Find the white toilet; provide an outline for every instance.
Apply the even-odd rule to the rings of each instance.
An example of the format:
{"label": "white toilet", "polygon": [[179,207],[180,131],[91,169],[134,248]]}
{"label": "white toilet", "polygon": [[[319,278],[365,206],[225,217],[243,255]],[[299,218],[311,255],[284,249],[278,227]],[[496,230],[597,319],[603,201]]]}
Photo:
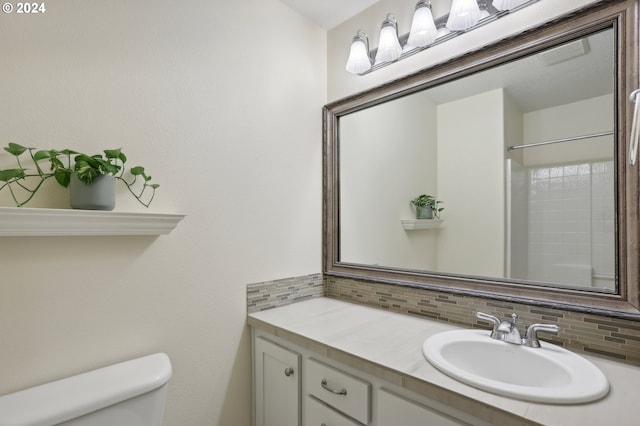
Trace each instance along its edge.
{"label": "white toilet", "polygon": [[52,382],[0,397],[0,426],[51,426],[55,425],[74,426],[161,426],[163,414],[167,383],[172,373],[171,362],[165,353],[157,353]]}

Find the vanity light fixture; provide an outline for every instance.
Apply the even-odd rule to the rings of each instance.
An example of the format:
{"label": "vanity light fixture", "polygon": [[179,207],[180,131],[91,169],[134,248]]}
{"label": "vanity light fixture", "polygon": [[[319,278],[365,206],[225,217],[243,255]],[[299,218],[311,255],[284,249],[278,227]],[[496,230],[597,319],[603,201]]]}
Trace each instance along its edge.
{"label": "vanity light fixture", "polygon": [[491,14],[489,10],[489,6],[487,3],[488,0],[478,0],[478,4],[480,12],[480,20],[484,19],[491,16]]}
{"label": "vanity light fixture", "polygon": [[437,36],[437,30],[432,13],[432,6],[430,0],[420,0],[416,5],[413,17],[411,28],[407,42],[407,46],[412,47],[425,47],[433,43]]}
{"label": "vanity light fixture", "polygon": [[493,0],[493,6],[498,10],[502,11],[506,10],[510,10],[522,5],[528,1],[529,0]]}
{"label": "vanity light fixture", "polygon": [[436,39],[440,39],[450,34],[451,32],[446,26],[446,22],[443,21],[438,24],[437,27]]}
{"label": "vanity light fixture", "polygon": [[346,66],[346,70],[351,73],[360,74],[370,70],[372,65],[371,59],[369,55],[369,46],[367,34],[362,30],[358,30],[357,34],[353,37],[348,60]]}
{"label": "vanity light fixture", "polygon": [[388,14],[381,26],[378,49],[369,50],[367,36],[363,30],[359,30],[353,39],[346,67],[347,71],[354,74],[363,75],[420,52],[426,49],[454,38],[461,34],[468,32],[539,1],[537,0],[452,0],[450,14],[434,18],[432,10],[432,2],[442,0],[419,0],[416,4],[410,32],[398,37],[397,22],[393,14]]}
{"label": "vanity light fixture", "polygon": [[453,0],[450,13],[447,22],[447,28],[453,31],[464,31],[472,27],[477,24],[481,17],[481,13],[478,4],[476,0]]}
{"label": "vanity light fixture", "polygon": [[392,62],[398,59],[402,53],[402,48],[398,40],[397,23],[396,19],[392,14],[388,14],[382,24],[379,39],[379,46],[375,58],[374,64],[379,64],[385,62]]}

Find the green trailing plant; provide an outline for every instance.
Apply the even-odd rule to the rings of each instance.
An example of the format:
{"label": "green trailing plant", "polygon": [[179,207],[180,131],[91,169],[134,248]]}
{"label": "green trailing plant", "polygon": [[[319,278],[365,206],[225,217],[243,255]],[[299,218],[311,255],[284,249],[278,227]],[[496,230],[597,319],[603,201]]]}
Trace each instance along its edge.
{"label": "green trailing plant", "polygon": [[[112,149],[104,150],[104,154],[88,155],[67,149],[61,150],[38,150],[10,142],[4,150],[14,156],[17,164],[17,168],[0,170],[0,191],[7,188],[18,208],[29,202],[45,181],[53,177],[62,187],[68,187],[74,173],[81,182],[89,184],[100,175],[111,175],[125,184],[130,193],[144,206],[148,207],[155,196],[155,192],[159,185],[150,183],[152,177],[146,174],[144,167],[136,166],[129,170],[131,177],[128,181],[124,176],[127,158],[121,149]],[[29,169],[23,165],[25,157],[33,163],[33,168]],[[49,168],[41,167],[41,161],[49,161]],[[24,198],[20,199],[20,194],[25,194]]]}
{"label": "green trailing plant", "polygon": [[417,207],[430,207],[433,213],[433,218],[439,219],[440,215],[440,212],[444,210],[444,208],[439,206],[444,202],[438,200],[434,197],[426,194],[422,194],[411,200],[411,204]]}

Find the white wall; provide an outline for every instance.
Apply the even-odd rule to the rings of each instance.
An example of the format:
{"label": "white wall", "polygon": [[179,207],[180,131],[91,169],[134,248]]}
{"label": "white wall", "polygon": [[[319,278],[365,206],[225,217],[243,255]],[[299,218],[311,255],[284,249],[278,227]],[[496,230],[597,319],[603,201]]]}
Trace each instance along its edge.
{"label": "white wall", "polygon": [[[189,215],[171,235],[155,237],[0,238],[0,394],[154,351],[167,351],[175,368],[169,389],[165,425],[249,425],[251,421],[250,345],[246,319],[245,283],[317,273],[321,266],[321,107],[326,101],[326,33],[275,0],[248,1],[105,1],[67,0],[46,2],[47,12],[39,16],[0,15],[0,145],[11,141],[40,147],[71,148],[90,151],[122,146],[133,163],[142,162],[161,186],[150,211],[183,213]],[[116,210],[145,210],[124,192],[118,197]]]}
{"label": "white wall", "polygon": [[438,271],[483,276],[502,276],[504,272],[504,242],[505,222],[504,199],[505,195],[504,178],[504,111],[503,88],[443,104],[438,106],[438,199],[443,201],[445,209],[441,216],[446,219],[440,231],[438,242]]}
{"label": "white wall", "polygon": [[[601,96],[530,112],[523,115],[523,142],[527,144],[603,132],[613,131],[615,126],[613,93]],[[596,160],[613,160],[614,148],[614,136],[603,136],[601,137],[529,148],[523,150],[523,162],[525,166],[545,165],[567,163],[586,162]]]}
{"label": "white wall", "polygon": [[391,103],[381,104],[369,109],[345,116],[340,119],[340,163],[341,261],[386,266],[433,270],[437,267],[436,244],[437,233],[430,231],[406,231],[401,225],[401,219],[415,219],[415,213],[409,201],[423,193],[435,195],[437,190],[437,139],[436,108],[423,94],[415,94]]}

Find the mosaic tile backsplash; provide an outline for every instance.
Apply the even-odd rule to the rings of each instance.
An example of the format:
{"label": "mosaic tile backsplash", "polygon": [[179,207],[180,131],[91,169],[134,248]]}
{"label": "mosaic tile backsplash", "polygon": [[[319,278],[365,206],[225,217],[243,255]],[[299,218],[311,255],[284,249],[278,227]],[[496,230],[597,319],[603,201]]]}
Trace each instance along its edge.
{"label": "mosaic tile backsplash", "polygon": [[640,366],[640,323],[628,320],[611,318],[593,315],[514,303],[497,301],[467,296],[450,294],[423,289],[412,288],[333,277],[326,277],[326,296],[341,300],[396,312],[447,322],[461,326],[488,329],[490,325],[476,319],[475,312],[480,311],[507,319],[512,312],[518,313],[521,333],[530,323],[544,323],[557,324],[561,331],[556,335],[548,333],[539,333],[540,338],[559,345],[576,352],[602,356]]}
{"label": "mosaic tile backsplash", "polygon": [[518,313],[521,333],[530,323],[546,323],[557,324],[561,330],[559,334],[540,333],[540,338],[577,352],[600,356],[640,366],[640,322],[560,310],[451,294],[424,289],[406,287],[335,277],[324,277],[321,273],[304,276],[251,284],[247,285],[247,308],[249,313],[286,305],[311,298],[324,296],[394,312],[446,322],[464,327],[483,328],[488,329],[489,325],[476,319],[475,312],[480,311],[506,319],[513,311]]}
{"label": "mosaic tile backsplash", "polygon": [[256,283],[247,285],[247,307],[248,313],[251,313],[286,305],[316,297],[321,297],[325,295],[325,287],[322,273],[310,275]]}

